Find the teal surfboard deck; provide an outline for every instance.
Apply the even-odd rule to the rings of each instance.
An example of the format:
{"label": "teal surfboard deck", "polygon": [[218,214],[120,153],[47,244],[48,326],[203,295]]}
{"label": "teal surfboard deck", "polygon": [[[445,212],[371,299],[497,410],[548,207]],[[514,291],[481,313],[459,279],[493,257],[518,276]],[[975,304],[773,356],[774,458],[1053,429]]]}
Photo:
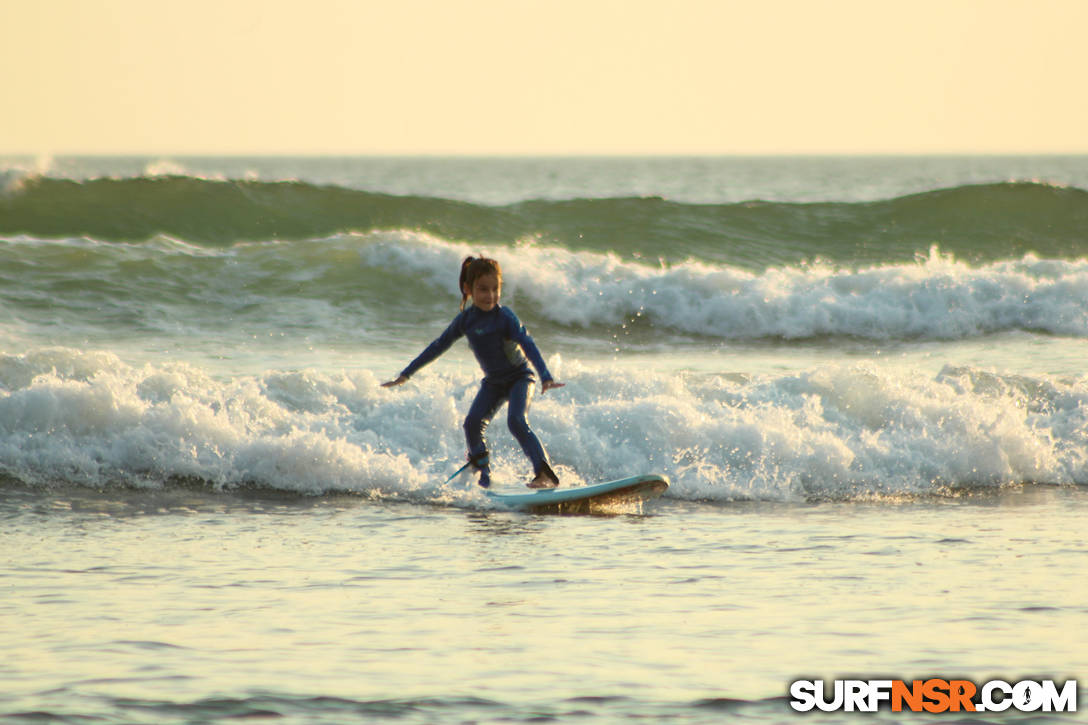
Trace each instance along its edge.
{"label": "teal surfboard deck", "polygon": [[643,501],[660,496],[670,485],[665,475],[647,474],[597,484],[570,488],[545,489],[526,493],[504,493],[491,490],[484,491],[489,498],[507,508],[534,513],[558,513],[569,514],[592,513],[605,513],[616,510],[626,504],[639,504]]}

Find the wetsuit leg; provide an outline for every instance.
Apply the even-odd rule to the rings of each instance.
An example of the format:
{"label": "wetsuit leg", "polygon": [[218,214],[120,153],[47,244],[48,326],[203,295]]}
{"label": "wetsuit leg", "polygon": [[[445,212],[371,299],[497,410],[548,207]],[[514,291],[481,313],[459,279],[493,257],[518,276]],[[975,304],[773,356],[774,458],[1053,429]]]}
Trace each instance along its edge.
{"label": "wetsuit leg", "polygon": [[529,425],[527,418],[528,411],[534,390],[535,380],[531,378],[522,378],[512,384],[509,393],[508,416],[508,427],[533,465],[534,474],[539,473],[543,465],[548,461],[546,453],[538,438]]}
{"label": "wetsuit leg", "polygon": [[488,453],[487,445],[484,437],[484,433],[494,414],[506,399],[506,391],[500,386],[484,382],[481,387],[466,417],[463,425],[470,458],[486,457]]}

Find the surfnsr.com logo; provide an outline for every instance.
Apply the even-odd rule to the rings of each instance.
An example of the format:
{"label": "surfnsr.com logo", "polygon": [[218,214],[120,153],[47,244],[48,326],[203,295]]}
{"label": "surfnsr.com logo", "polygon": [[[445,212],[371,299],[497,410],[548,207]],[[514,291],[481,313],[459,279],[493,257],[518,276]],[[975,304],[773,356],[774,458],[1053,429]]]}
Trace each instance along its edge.
{"label": "surfnsr.com logo", "polygon": [[1011,708],[1021,712],[1077,712],[1077,680],[1067,680],[1060,687],[1052,680],[1024,680],[1014,683],[993,679],[981,685],[965,680],[932,678],[908,682],[901,680],[835,680],[830,688],[821,680],[797,680],[790,684],[790,705],[795,711],[806,712],[811,710],[873,712],[888,704],[893,712],[909,711],[931,713],[954,712],[1001,712]]}

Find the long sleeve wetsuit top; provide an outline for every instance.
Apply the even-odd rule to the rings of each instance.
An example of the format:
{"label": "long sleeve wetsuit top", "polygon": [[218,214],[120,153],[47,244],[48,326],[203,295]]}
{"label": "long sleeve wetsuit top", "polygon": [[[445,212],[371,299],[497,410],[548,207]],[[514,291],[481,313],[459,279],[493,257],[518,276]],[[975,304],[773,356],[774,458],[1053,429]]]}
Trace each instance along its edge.
{"label": "long sleeve wetsuit top", "polygon": [[529,361],[539,374],[543,383],[553,379],[533,339],[511,309],[498,305],[486,312],[472,304],[455,317],[443,333],[436,339],[402,371],[401,375],[409,377],[444,353],[460,336],[465,336],[488,381],[499,383],[509,382],[530,373]]}

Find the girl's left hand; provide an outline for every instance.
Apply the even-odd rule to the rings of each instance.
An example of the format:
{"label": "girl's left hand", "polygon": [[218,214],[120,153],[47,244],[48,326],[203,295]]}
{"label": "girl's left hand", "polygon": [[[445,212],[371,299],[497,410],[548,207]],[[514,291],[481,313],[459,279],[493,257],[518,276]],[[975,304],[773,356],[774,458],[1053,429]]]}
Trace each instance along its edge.
{"label": "girl's left hand", "polygon": [[554,388],[560,388],[566,385],[553,380],[542,382],[542,388],[541,392],[542,394]]}

